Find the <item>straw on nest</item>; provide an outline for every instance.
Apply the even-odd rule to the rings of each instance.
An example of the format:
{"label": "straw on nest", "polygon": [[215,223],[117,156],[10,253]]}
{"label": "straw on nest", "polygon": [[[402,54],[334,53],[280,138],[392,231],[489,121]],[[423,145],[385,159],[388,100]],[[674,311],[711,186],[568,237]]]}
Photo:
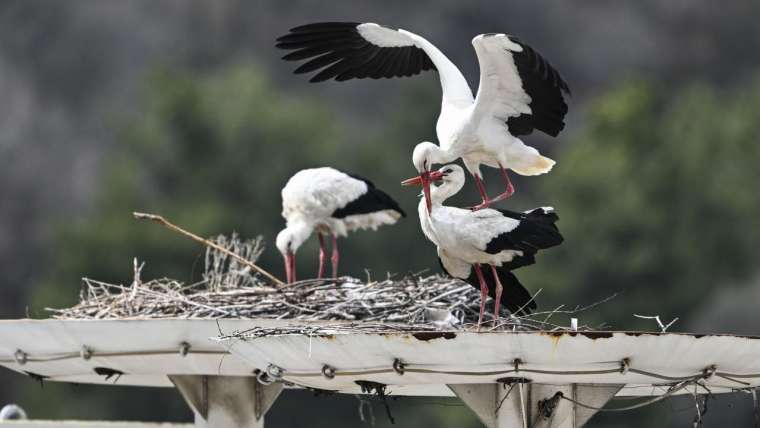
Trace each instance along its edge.
{"label": "straw on nest", "polygon": [[[168,277],[142,282],[140,275],[143,266],[135,262],[133,283],[127,286],[84,278],[80,303],[68,309],[48,309],[56,319],[189,318],[287,319],[307,321],[361,321],[366,326],[393,323],[393,328],[440,328],[466,325],[477,321],[480,299],[478,291],[463,281],[436,275],[420,277],[410,275],[400,279],[364,282],[354,278],[344,277],[334,280],[306,280],[281,288],[273,288],[243,263],[218,250],[207,248],[204,273],[201,281],[189,285]],[[220,235],[213,242],[254,263],[263,251],[261,238],[244,241],[234,234],[229,238]],[[539,329],[549,329],[559,327],[548,323],[549,317],[541,319],[534,316],[517,318],[512,317],[501,320],[503,326]],[[353,323],[352,329],[362,329],[357,323]]]}

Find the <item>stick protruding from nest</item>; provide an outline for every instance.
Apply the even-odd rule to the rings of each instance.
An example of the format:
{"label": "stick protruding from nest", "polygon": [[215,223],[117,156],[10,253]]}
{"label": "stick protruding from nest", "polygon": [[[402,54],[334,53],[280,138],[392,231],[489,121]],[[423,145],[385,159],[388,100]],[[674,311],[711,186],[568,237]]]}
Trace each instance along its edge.
{"label": "stick protruding from nest", "polygon": [[267,278],[278,287],[283,287],[285,283],[254,263],[244,257],[237,254],[221,246],[216,243],[185,230],[167,220],[162,216],[154,214],[137,212],[133,212],[134,218],[142,220],[148,220],[156,222],[169,229],[181,234],[216,250],[226,254],[253,269]]}

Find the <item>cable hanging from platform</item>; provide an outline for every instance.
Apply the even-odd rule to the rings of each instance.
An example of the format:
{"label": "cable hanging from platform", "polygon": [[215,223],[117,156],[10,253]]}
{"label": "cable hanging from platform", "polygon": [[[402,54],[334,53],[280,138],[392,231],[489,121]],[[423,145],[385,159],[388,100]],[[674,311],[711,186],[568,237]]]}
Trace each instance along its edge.
{"label": "cable hanging from platform", "polygon": [[[714,365],[705,368],[702,372],[689,376],[672,376],[647,370],[631,367],[631,361],[626,357],[610,367],[591,370],[551,370],[539,368],[532,368],[520,359],[513,360],[510,367],[491,370],[451,370],[438,368],[432,365],[410,363],[396,357],[388,366],[342,369],[326,364],[318,371],[298,371],[285,369],[273,364],[269,365],[266,370],[255,370],[253,374],[261,384],[270,384],[278,381],[291,382],[298,386],[298,378],[323,377],[329,380],[342,377],[356,377],[387,374],[395,374],[401,376],[409,374],[422,374],[456,376],[503,376],[495,381],[505,383],[515,379],[523,379],[526,383],[530,380],[518,376],[531,374],[562,376],[593,376],[618,374],[622,375],[635,374],[672,383],[664,395],[652,400],[634,405],[630,409],[641,407],[654,403],[683,389],[697,380],[704,381],[714,377],[724,379],[737,385],[736,390],[744,390],[753,389],[752,384],[740,379],[760,379],[760,373],[732,373],[719,371]],[[97,358],[115,358],[122,357],[178,355],[185,357],[192,355],[214,355],[222,357],[229,355],[228,351],[195,349],[188,342],[181,342],[177,349],[152,350],[121,352],[101,352],[84,345],[77,351],[54,355],[31,355],[19,349],[14,354],[12,359],[0,359],[0,363],[15,363],[21,366],[36,363],[42,363],[76,359],[89,362]],[[518,375],[507,379],[508,375]],[[578,406],[585,407],[579,401]],[[619,410],[630,410],[626,407]],[[561,397],[571,401],[569,397]]]}
{"label": "cable hanging from platform", "polygon": [[752,384],[735,378],[760,378],[760,373],[736,375],[731,373],[719,372],[714,365],[705,368],[701,373],[690,376],[669,376],[647,370],[632,368],[628,359],[623,359],[615,368],[591,370],[557,370],[533,369],[524,367],[525,363],[518,359],[513,361],[513,368],[499,370],[477,371],[445,370],[429,368],[421,364],[412,364],[403,362],[399,359],[394,359],[393,366],[361,369],[339,370],[326,364],[319,372],[300,372],[287,370],[270,363],[267,372],[272,378],[295,378],[324,377],[328,379],[339,377],[396,373],[400,375],[411,373],[462,376],[491,376],[526,373],[565,376],[592,376],[608,374],[622,374],[633,373],[670,382],[688,382],[696,379],[705,380],[715,376],[747,387]]}
{"label": "cable hanging from platform", "polygon": [[[613,367],[593,370],[550,370],[525,367],[525,363],[519,359],[513,360],[511,368],[492,370],[449,370],[433,368],[429,365],[408,363],[396,358],[390,366],[369,368],[339,369],[326,365],[318,372],[286,370],[278,367],[276,376],[270,370],[274,365],[267,369],[267,374],[274,378],[283,377],[295,378],[322,377],[332,378],[339,377],[395,373],[401,375],[409,373],[460,376],[492,376],[524,373],[531,374],[582,376],[592,376],[618,373],[624,375],[632,373],[670,382],[683,382],[709,373],[708,378],[714,376],[746,387],[752,384],[739,379],[760,379],[760,373],[751,373],[741,374],[718,371],[715,366],[710,366],[702,373],[691,376],[670,376],[655,372],[631,367],[629,359],[623,359]],[[46,356],[32,356],[21,350],[17,350],[12,359],[0,359],[0,363],[15,363],[22,366],[31,363],[40,363],[76,359],[90,360],[94,358],[108,358],[138,356],[151,356],[174,355],[178,353],[182,356],[195,355],[230,355],[227,351],[191,349],[188,343],[184,342],[179,345],[179,350],[157,350],[118,352],[100,352],[84,346],[77,352]]]}

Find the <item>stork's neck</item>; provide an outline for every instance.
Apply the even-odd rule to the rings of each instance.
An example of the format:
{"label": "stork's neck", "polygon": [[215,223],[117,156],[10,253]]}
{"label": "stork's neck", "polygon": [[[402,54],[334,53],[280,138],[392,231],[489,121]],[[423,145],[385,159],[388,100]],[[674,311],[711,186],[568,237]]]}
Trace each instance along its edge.
{"label": "stork's neck", "polygon": [[418,46],[428,55],[438,71],[442,89],[443,105],[450,104],[466,106],[474,102],[472,91],[463,75],[453,62],[452,62],[436,47],[431,43],[422,37],[404,30],[398,30],[412,38]]}
{"label": "stork's neck", "polygon": [[[431,199],[432,209],[442,206],[446,200],[460,191],[464,184],[464,182],[459,180],[454,180],[450,181],[447,181],[438,186],[431,186]],[[422,206],[426,205],[423,197],[421,201]]]}
{"label": "stork's neck", "polygon": [[436,147],[429,152],[429,165],[436,165],[445,164],[456,161],[461,155],[452,150],[448,150],[443,148],[439,146],[434,146]]}
{"label": "stork's neck", "polygon": [[455,194],[460,190],[464,183],[463,181],[459,182],[446,182],[439,186],[431,188],[431,209],[428,213],[427,205],[424,197],[422,197],[418,206],[418,213],[422,230],[426,237],[438,246],[440,241],[438,236],[435,218],[440,215],[445,215],[445,211],[448,207],[443,206],[443,202],[451,196]]}

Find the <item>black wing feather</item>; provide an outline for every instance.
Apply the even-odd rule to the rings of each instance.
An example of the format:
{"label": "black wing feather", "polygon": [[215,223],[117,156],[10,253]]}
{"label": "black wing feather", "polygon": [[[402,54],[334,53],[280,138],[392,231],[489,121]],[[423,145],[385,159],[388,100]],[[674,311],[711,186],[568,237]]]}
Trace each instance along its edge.
{"label": "black wing feather", "polygon": [[376,188],[373,182],[361,176],[350,173],[344,173],[355,179],[365,182],[367,186],[367,192],[349,203],[345,206],[336,210],[332,213],[332,217],[337,218],[344,218],[351,215],[366,214],[388,210],[393,210],[399,213],[402,217],[406,217],[406,213],[401,208],[398,203],[387,194],[381,190]]}
{"label": "black wing feather", "polygon": [[508,119],[507,124],[511,134],[516,136],[529,134],[537,129],[555,138],[565,127],[564,118],[569,110],[563,94],[571,95],[570,89],[559,73],[547,60],[531,47],[513,36],[509,36],[511,41],[518,44],[523,48],[522,52],[510,51],[522,83],[523,90],[531,97],[531,114],[523,114]]}
{"label": "black wing feather", "polygon": [[356,78],[386,78],[415,75],[425,70],[436,69],[431,60],[423,50],[415,46],[383,47],[372,44],[361,36],[357,28],[361,24],[352,22],[325,22],[304,25],[291,29],[289,33],[278,38],[275,47],[296,51],[283,56],[284,60],[293,61],[310,60],[295,70],[297,74],[323,69],[309,80],[317,82],[333,79],[340,81]]}
{"label": "black wing feather", "polygon": [[548,212],[541,208],[526,213],[522,213],[505,210],[497,210],[505,216],[518,220],[520,224],[514,229],[496,236],[488,243],[485,251],[490,254],[496,254],[505,250],[513,250],[522,251],[524,256],[533,256],[537,251],[559,245],[564,241],[555,223],[559,220],[555,212]]}

